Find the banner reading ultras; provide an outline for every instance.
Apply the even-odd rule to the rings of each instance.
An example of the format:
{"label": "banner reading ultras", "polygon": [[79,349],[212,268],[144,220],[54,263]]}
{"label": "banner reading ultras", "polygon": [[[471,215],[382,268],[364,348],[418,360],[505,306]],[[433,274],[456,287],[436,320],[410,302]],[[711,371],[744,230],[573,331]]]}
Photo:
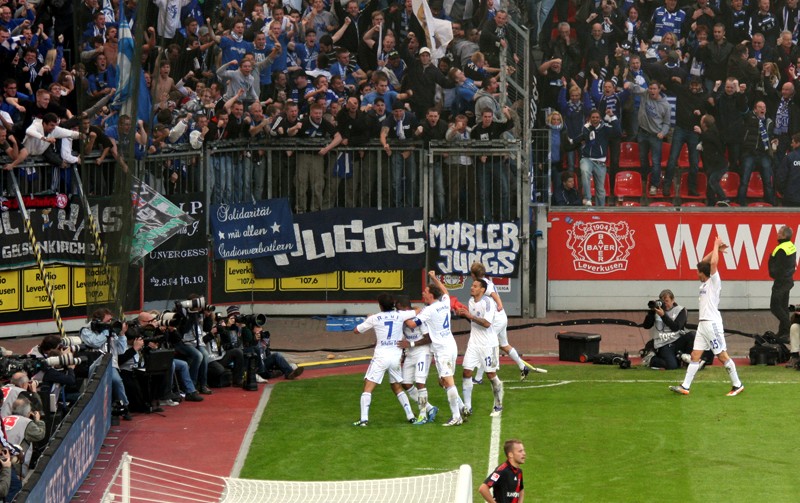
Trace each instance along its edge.
{"label": "banner reading ultras", "polygon": [[252,260],[254,278],[279,278],[298,277],[340,271],[358,271],[420,269],[424,266],[426,246],[422,208],[368,209],[352,209],[339,208],[319,212],[294,215],[294,230],[297,246],[294,252]]}
{"label": "banner reading ultras", "polygon": [[799,246],[800,216],[795,213],[778,211],[764,213],[650,212],[617,214],[551,211],[549,215],[548,248],[548,280],[696,280],[696,265],[710,250],[716,236],[730,246],[720,259],[720,271],[726,280],[769,280],[767,264],[771,251],[777,245],[776,231],[784,224],[793,229],[796,242]]}

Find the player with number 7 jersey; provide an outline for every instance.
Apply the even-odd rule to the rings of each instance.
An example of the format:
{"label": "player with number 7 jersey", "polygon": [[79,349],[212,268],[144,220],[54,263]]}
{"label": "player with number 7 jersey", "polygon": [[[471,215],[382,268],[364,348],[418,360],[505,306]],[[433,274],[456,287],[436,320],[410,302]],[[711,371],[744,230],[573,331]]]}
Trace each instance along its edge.
{"label": "player with number 7 jersey", "polygon": [[442,426],[457,426],[463,424],[459,404],[462,403],[454,382],[454,378],[458,349],[450,327],[451,323],[450,300],[446,287],[439,280],[433,270],[429,274],[432,282],[422,293],[423,301],[427,306],[413,319],[405,323],[410,326],[419,326],[424,323],[427,327],[436,364],[437,371],[443,386],[445,387],[452,414],[451,419]]}
{"label": "player with number 7 jersey", "polygon": [[401,367],[402,349],[397,345],[403,335],[403,323],[413,318],[416,314],[415,310],[395,311],[394,307],[395,303],[393,297],[385,292],[377,297],[382,312],[370,316],[354,329],[354,333],[361,334],[371,330],[375,331],[376,343],[374,354],[366,373],[364,387],[360,402],[360,420],[353,422],[354,426],[368,426],[372,390],[381,383],[386,372],[389,371],[390,385],[405,413],[407,421],[413,423],[416,418],[412,412],[410,403],[402,385],[402,372]]}

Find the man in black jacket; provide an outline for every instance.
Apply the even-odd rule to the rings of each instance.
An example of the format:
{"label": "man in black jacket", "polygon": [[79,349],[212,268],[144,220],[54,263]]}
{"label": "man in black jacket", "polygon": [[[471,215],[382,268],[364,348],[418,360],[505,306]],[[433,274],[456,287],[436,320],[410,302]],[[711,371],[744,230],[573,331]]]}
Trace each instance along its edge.
{"label": "man in black jacket", "polygon": [[422,117],[426,115],[428,109],[435,105],[436,83],[444,88],[451,88],[455,87],[455,83],[446,78],[444,74],[432,63],[431,56],[431,50],[427,47],[422,47],[419,51],[419,56],[417,60],[410,64],[405,77],[405,83],[404,87],[411,91],[410,103],[415,116]]}
{"label": "man in black jacket", "polygon": [[[365,151],[340,152],[336,159],[336,164],[328,193],[329,197],[337,197],[339,182],[344,180],[345,188],[345,207],[369,206],[370,195],[377,176],[375,156],[368,156]],[[368,113],[360,110],[358,97],[352,96],[347,99],[344,107],[337,115],[336,119],[337,129],[341,136],[341,144],[351,148],[358,147],[367,143],[371,136],[373,131],[379,127],[377,121]],[[360,186],[361,194],[357,194]]]}
{"label": "man in black jacket", "polygon": [[694,128],[699,122],[708,105],[708,96],[699,77],[690,76],[688,87],[676,85],[674,81],[669,81],[667,85],[667,91],[677,97],[676,123],[674,128],[670,153],[665,175],[664,192],[667,196],[675,170],[680,152],[683,145],[687,145],[689,157],[688,194],[692,196],[697,196],[698,150],[699,136],[694,132]]}
{"label": "man in black jacket", "polygon": [[796,133],[792,136],[791,143],[792,149],[779,166],[775,178],[775,190],[783,195],[782,204],[785,207],[800,207],[800,133]]}
{"label": "man in black jacket", "polygon": [[[425,142],[426,149],[428,148],[431,141],[444,141],[446,136],[448,126],[446,122],[440,119],[440,112],[435,108],[430,108],[426,115],[426,119],[417,129],[414,134]],[[434,193],[434,218],[439,220],[443,219],[445,202],[444,183],[441,158],[438,157],[434,159],[432,168]]]}
{"label": "man in black jacket", "polygon": [[[510,199],[508,166],[502,156],[493,155],[479,157],[477,173],[478,196],[481,204],[483,222],[490,222],[496,213],[502,223],[510,218]],[[481,120],[470,132],[471,140],[490,141],[501,139],[504,132],[510,130],[513,126],[513,120],[510,112],[506,107],[503,111],[508,120],[503,123],[493,122],[493,112],[489,109],[484,109],[481,113]],[[500,199],[500,205],[499,212],[495,211],[494,197],[495,187],[499,187]]]}

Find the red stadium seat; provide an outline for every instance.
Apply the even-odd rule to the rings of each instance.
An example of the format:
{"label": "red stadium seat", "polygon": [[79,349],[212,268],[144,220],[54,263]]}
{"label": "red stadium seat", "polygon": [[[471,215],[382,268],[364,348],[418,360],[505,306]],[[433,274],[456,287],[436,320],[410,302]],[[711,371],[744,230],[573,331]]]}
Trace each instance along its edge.
{"label": "red stadium seat", "polygon": [[703,203],[699,201],[688,201],[683,203],[679,206],[684,207],[703,207],[707,206]]}
{"label": "red stadium seat", "polygon": [[698,196],[692,196],[688,194],[688,180],[689,172],[682,172],[680,178],[680,183],[679,194],[682,200],[698,199],[697,200],[706,198],[707,186],[707,179],[705,173],[697,173],[697,188]]}
{"label": "red stadium seat", "polygon": [[737,172],[728,171],[721,177],[720,184],[722,189],[728,199],[735,199],[737,196],[740,183],[740,178]]}
{"label": "red stadium seat", "polygon": [[761,201],[757,202],[753,202],[748,204],[747,206],[750,207],[772,207],[774,206],[769,203]]}
{"label": "red stadium seat", "polygon": [[671,144],[663,141],[661,152],[661,165],[663,169],[667,166],[671,150]]}
{"label": "red stadium seat", "polygon": [[653,207],[672,207],[674,206],[671,202],[667,201],[654,201],[650,203],[649,202],[648,206]]}
{"label": "red stadium seat", "polygon": [[639,157],[639,145],[635,142],[622,142],[620,146],[620,154],[619,167],[621,170],[630,169],[640,169],[641,165]]}
{"label": "red stadium seat", "polygon": [[[648,173],[647,179],[646,188],[649,199],[664,199],[662,191],[662,186],[664,179],[664,172],[662,169],[661,175],[661,179],[657,184],[653,184],[651,179],[652,173]],[[655,195],[649,195],[649,189],[651,185],[655,185],[657,190]]]}
{"label": "red stadium seat", "polygon": [[622,197],[641,198],[642,194],[642,183],[641,174],[637,171],[621,171],[616,174],[615,180],[614,195],[617,197]]}
{"label": "red stadium seat", "polygon": [[756,199],[760,199],[764,197],[764,191],[763,180],[759,171],[754,171],[751,175],[748,185],[746,193],[746,198]]}
{"label": "red stadium seat", "polygon": [[[606,204],[609,205],[610,201],[612,195],[610,191],[610,180],[609,175],[610,174],[606,173],[604,185],[605,189],[606,197]],[[595,183],[593,175],[590,179],[591,195],[595,197]]]}
{"label": "red stadium seat", "polygon": [[623,201],[618,203],[618,206],[625,207],[640,207],[641,203],[638,201],[627,200],[623,200]]}
{"label": "red stadium seat", "polygon": [[[690,162],[689,158],[688,145],[683,143],[681,150],[679,154],[678,163],[678,168],[685,169],[690,167]],[[701,156],[698,156],[698,169],[702,169],[702,160]]]}

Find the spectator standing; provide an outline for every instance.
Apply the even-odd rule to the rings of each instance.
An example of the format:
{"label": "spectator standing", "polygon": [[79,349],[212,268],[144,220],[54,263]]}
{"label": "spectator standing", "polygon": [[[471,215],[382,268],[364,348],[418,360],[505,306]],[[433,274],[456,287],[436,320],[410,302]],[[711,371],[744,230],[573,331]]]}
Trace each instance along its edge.
{"label": "spectator standing", "polygon": [[770,204],[775,204],[773,176],[774,149],[778,142],[772,143],[772,137],[774,122],[766,116],[766,105],[763,101],[759,101],[754,104],[753,110],[747,117],[745,121],[745,130],[742,142],[742,174],[736,201],[744,207],[746,200],[747,189],[754,169],[760,168],[764,190],[764,200]]}
{"label": "spectator standing", "polygon": [[[510,217],[510,195],[508,166],[502,156],[494,154],[487,156],[479,156],[477,172],[478,198],[480,202],[483,222],[498,221],[506,222]],[[500,140],[504,132],[509,130],[514,126],[510,111],[506,106],[504,113],[507,119],[504,123],[494,122],[494,115],[491,109],[486,109],[481,112],[481,120],[470,132],[470,139],[486,142]],[[499,191],[499,205],[495,205],[495,191]]]}
{"label": "spectator standing", "polygon": [[600,111],[594,110],[590,113],[589,122],[584,126],[580,135],[572,139],[573,143],[582,143],[580,167],[583,198],[583,205],[592,206],[590,181],[593,176],[595,183],[596,205],[605,207],[605,197],[606,159],[609,147],[609,139],[621,134],[619,120],[608,108],[605,118],[601,120]]}
{"label": "spectator standing", "polygon": [[699,143],[697,148],[701,151],[704,169],[707,174],[707,206],[723,205],[727,206],[728,202],[725,194],[721,187],[720,182],[727,169],[728,164],[724,155],[724,148],[720,134],[716,126],[716,119],[711,115],[706,114],[702,117],[700,125],[694,127],[694,132],[699,135]]}
{"label": "spectator standing", "polygon": [[[398,100],[394,103],[391,114],[383,121],[381,129],[380,140],[384,150],[390,159],[391,173],[391,197],[395,207],[413,207],[417,205],[418,198],[417,171],[415,153],[413,149],[402,149],[401,145],[407,140],[413,140],[413,133],[418,126],[418,122],[414,114],[405,110],[404,102]],[[389,139],[397,141],[394,152],[388,141]]]}
{"label": "spectator standing", "polygon": [[785,207],[800,207],[800,133],[796,133],[792,136],[791,145],[792,149],[779,166],[775,178],[775,189],[782,194],[782,205]]}
{"label": "spectator standing", "polygon": [[[633,93],[643,95],[641,105],[638,112],[639,126],[638,140],[640,147],[640,160],[641,168],[644,173],[650,172],[650,178],[649,195],[653,196],[657,194],[658,187],[661,182],[661,153],[663,142],[669,132],[671,111],[668,102],[661,94],[660,84],[657,80],[652,80],[646,89],[636,84],[630,86]],[[662,191],[665,196],[670,196],[671,180],[664,180]],[[652,155],[652,171],[651,166],[650,155]]]}

